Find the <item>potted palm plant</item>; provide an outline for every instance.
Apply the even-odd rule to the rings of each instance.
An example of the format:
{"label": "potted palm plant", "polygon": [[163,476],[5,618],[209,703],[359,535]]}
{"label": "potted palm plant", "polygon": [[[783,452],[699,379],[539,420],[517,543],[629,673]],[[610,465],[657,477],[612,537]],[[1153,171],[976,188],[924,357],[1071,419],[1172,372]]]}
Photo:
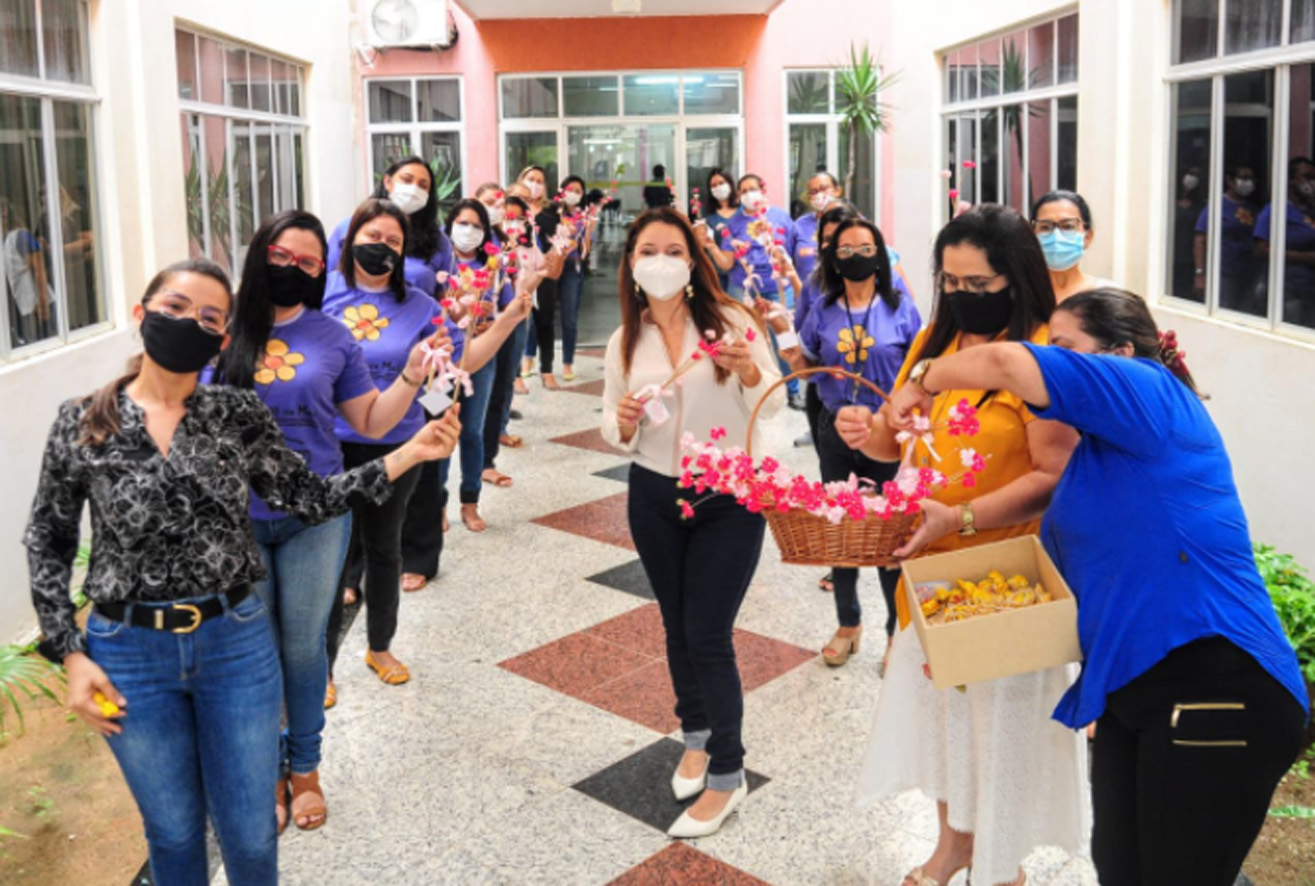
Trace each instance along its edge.
{"label": "potted palm plant", "polygon": [[899,80],[899,73],[882,76],[879,64],[874,58],[866,41],[860,49],[851,43],[848,64],[838,69],[835,76],[836,113],[840,115],[847,132],[847,164],[845,176],[845,193],[852,201],[856,176],[858,138],[870,137],[889,128],[889,117],[892,107],[882,100],[881,94]]}

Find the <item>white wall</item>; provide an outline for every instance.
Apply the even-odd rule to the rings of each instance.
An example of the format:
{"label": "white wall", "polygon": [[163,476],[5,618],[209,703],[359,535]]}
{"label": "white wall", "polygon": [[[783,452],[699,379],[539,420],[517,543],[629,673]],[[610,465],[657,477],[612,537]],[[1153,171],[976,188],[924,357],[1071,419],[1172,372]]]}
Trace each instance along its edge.
{"label": "white wall", "polygon": [[156,269],[188,255],[183,159],[178,110],[174,28],[179,22],[307,63],[306,112],[307,207],[331,225],[350,212],[368,186],[358,175],[361,126],[355,116],[348,0],[226,0],[94,0],[91,12],[91,45],[95,86],[103,99],[96,119],[102,207],[102,255],[106,258],[110,314],[120,328],[43,355],[0,365],[0,464],[7,466],[0,479],[0,586],[0,643],[28,633],[34,625],[21,540],[46,435],[60,401],[87,393],[117,375],[137,344],[123,322]]}

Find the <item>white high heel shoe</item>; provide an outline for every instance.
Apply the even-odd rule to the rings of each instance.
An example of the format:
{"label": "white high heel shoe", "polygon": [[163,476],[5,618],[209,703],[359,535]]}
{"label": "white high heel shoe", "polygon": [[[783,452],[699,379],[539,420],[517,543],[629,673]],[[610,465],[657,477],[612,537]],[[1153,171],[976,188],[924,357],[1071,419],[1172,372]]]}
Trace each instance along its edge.
{"label": "white high heel shoe", "polygon": [[727,819],[737,808],[748,794],[747,778],[732,794],[726,805],[720,813],[712,819],[704,821],[693,818],[688,811],[684,812],[668,831],[670,838],[687,839],[711,836],[719,830]]}
{"label": "white high heel shoe", "polygon": [[677,801],[683,801],[697,795],[703,791],[706,785],[707,769],[706,764],[703,772],[695,778],[686,778],[681,776],[678,768],[673,774],[671,783],[674,796]]}

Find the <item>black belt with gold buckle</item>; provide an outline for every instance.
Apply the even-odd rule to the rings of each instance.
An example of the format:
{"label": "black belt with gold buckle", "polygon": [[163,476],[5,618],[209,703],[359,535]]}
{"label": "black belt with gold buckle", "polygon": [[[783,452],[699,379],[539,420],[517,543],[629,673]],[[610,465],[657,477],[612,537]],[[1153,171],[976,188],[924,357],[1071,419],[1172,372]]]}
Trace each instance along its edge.
{"label": "black belt with gold buckle", "polygon": [[190,634],[199,628],[204,622],[224,615],[226,610],[236,606],[246,598],[251,591],[250,585],[244,584],[195,604],[190,603],[156,604],[96,603],[95,610],[108,619],[158,631],[166,631],[178,634]]}

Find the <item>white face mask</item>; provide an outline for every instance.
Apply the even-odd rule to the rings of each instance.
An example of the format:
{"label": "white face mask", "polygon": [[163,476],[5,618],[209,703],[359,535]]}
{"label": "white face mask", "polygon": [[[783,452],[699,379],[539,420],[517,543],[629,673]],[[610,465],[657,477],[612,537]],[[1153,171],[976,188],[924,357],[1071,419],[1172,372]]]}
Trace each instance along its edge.
{"label": "white face mask", "polygon": [[728,199],[731,193],[731,189],[730,185],[723,182],[716,185],[711,188],[711,193],[718,201],[724,201]]}
{"label": "white face mask", "polygon": [[1315,199],[1315,180],[1307,180],[1299,184],[1297,190],[1302,196],[1308,200]]}
{"label": "white face mask", "polygon": [[539,182],[531,180],[525,180],[523,183],[529,192],[532,199],[537,200],[543,196],[544,189],[544,185]]}
{"label": "white face mask", "polygon": [[634,278],[648,298],[660,301],[666,301],[679,295],[690,280],[690,266],[686,260],[678,257],[666,255],[654,255],[640,258],[634,262],[633,271]]}
{"label": "white face mask", "polygon": [[1186,174],[1182,181],[1183,188],[1187,191],[1193,191],[1199,186],[1200,182],[1199,177],[1193,174]]}
{"label": "white face mask", "polygon": [[1237,179],[1235,183],[1234,190],[1238,196],[1245,198],[1251,196],[1255,190],[1255,181],[1252,179]]}
{"label": "white face mask", "polygon": [[569,190],[563,193],[563,202],[569,207],[573,208],[581,202],[582,196],[579,192],[573,190]]}
{"label": "white face mask", "polygon": [[487,214],[491,225],[498,225],[502,223],[505,215],[505,211],[503,207],[495,205],[491,206],[486,205]]}
{"label": "white face mask", "polygon": [[756,213],[766,205],[766,198],[761,190],[750,190],[741,195],[741,204],[746,211],[752,213]]}
{"label": "white face mask", "polygon": [[829,204],[833,198],[831,194],[827,192],[822,192],[812,196],[810,200],[811,205],[815,212],[822,213]]}
{"label": "white face mask", "polygon": [[470,254],[476,251],[484,240],[484,232],[480,226],[468,223],[457,223],[453,226],[451,237],[453,245],[458,252]]}
{"label": "white face mask", "polygon": [[429,193],[413,183],[396,183],[390,192],[389,198],[402,212],[408,216],[424,207],[428,203]]}

